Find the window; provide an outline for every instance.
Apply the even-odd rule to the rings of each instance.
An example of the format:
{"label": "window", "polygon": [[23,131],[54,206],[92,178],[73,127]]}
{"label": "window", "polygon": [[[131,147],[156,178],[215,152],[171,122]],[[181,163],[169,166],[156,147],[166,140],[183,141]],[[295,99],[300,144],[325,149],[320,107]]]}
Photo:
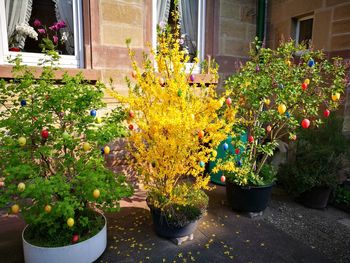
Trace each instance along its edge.
{"label": "window", "polygon": [[312,40],[313,20],[313,16],[306,16],[308,17],[303,17],[295,20],[296,22],[295,35],[295,39],[297,43],[305,43],[309,48],[310,43]]}
{"label": "window", "polygon": [[[205,0],[178,0],[178,8],[180,15],[180,22],[182,45],[184,49],[188,51],[191,60],[196,56],[198,56],[201,62],[204,58],[204,48],[205,8]],[[153,0],[153,14],[155,14],[153,18],[153,47],[156,47],[156,28],[157,24],[163,23],[167,23],[172,24],[171,13],[176,7],[175,6],[174,0]],[[198,65],[193,71],[193,73],[200,73],[200,69]],[[192,67],[193,63],[189,63],[188,69]]]}
{"label": "window", "polygon": [[[24,64],[37,66],[39,59],[43,58],[39,44],[43,38],[48,38],[56,44],[56,48],[61,55],[60,66],[74,68],[83,67],[82,28],[82,11],[81,0],[23,0],[19,1],[7,0],[0,0],[0,64],[7,64],[7,57],[17,55],[20,50]],[[64,25],[61,23],[59,27],[50,27],[60,21],[64,21]],[[28,31],[28,25],[34,29],[36,33]],[[21,28],[28,33],[21,35]],[[34,24],[35,20],[39,20],[41,25],[38,23]]]}

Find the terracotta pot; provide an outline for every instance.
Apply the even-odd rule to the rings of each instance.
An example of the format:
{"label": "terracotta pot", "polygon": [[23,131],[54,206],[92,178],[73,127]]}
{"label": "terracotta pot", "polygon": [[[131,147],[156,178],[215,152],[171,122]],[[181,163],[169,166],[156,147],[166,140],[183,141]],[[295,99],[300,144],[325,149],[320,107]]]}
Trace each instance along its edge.
{"label": "terracotta pot", "polygon": [[13,47],[9,48],[9,51],[15,52],[19,52],[22,50],[20,48],[16,47]]}

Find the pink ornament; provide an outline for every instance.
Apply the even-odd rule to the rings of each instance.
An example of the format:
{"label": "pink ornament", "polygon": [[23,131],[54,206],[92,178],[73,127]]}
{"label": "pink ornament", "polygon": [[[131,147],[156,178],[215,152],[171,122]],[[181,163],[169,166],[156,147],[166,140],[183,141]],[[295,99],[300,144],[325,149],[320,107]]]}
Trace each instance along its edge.
{"label": "pink ornament", "polygon": [[226,99],[226,103],[229,107],[232,103],[232,102],[231,98],[228,98]]}
{"label": "pink ornament", "polygon": [[220,179],[220,180],[223,184],[224,182],[225,184],[226,178],[223,174]]}

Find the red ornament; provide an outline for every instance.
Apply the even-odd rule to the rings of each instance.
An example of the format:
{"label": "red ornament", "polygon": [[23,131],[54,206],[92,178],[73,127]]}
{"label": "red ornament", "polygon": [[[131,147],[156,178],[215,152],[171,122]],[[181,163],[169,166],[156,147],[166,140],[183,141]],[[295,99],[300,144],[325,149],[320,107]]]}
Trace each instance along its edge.
{"label": "red ornament", "polygon": [[226,178],[223,174],[220,179],[222,183],[225,183],[226,179]]}
{"label": "red ornament", "polygon": [[132,118],[134,118],[135,114],[134,111],[130,110],[129,112],[129,116]]}
{"label": "red ornament", "polygon": [[248,138],[249,143],[253,143],[254,141],[254,137],[250,135]]}
{"label": "red ornament", "polygon": [[307,90],[308,84],[304,82],[303,84],[302,82],[302,88],[305,92],[306,88]]}
{"label": "red ornament", "polygon": [[198,137],[201,138],[205,137],[204,136],[204,131],[202,130],[201,129],[198,133]]}
{"label": "red ornament", "polygon": [[130,124],[129,127],[130,130],[133,130],[134,129],[134,125],[132,124]]}
{"label": "red ornament", "polygon": [[330,110],[327,109],[323,111],[325,112],[323,113],[324,115],[324,117],[329,117],[330,115]]}
{"label": "red ornament", "polygon": [[49,133],[48,130],[44,129],[41,131],[41,136],[43,139],[47,139],[49,137]]}
{"label": "red ornament", "polygon": [[236,154],[239,154],[240,153],[240,149],[238,148],[236,148],[235,151]]}
{"label": "red ornament", "polygon": [[226,103],[229,107],[232,103],[232,102],[231,98],[228,98],[226,99]]}
{"label": "red ornament", "polygon": [[74,234],[72,238],[72,243],[77,243],[79,240],[79,235],[75,234]]}
{"label": "red ornament", "polygon": [[305,129],[307,129],[310,125],[310,121],[307,119],[303,119],[301,123],[301,126]]}
{"label": "red ornament", "polygon": [[271,132],[272,128],[269,124],[266,128],[267,133],[268,132]]}

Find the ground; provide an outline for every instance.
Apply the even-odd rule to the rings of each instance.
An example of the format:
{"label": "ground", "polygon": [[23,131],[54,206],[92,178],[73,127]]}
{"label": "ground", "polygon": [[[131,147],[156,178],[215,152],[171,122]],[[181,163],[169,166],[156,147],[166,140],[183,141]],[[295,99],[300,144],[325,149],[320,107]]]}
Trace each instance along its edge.
{"label": "ground", "polygon": [[[217,185],[215,190],[209,192],[210,198],[208,213],[200,220],[198,228],[194,234],[194,240],[186,242],[179,246],[166,239],[158,237],[152,229],[152,221],[145,202],[145,192],[138,190],[133,198],[122,202],[121,213],[107,214],[108,224],[108,246],[105,252],[96,262],[246,262],[350,262],[350,214],[344,213],[331,207],[324,210],[314,210],[306,208],[289,199],[280,189],[275,188],[270,204],[263,216],[251,218],[247,215],[237,213],[231,210],[226,203],[225,188]],[[0,219],[0,248],[1,262],[23,262],[23,257],[21,239],[21,231],[25,225],[20,218],[13,216],[8,217],[3,215]]]}

